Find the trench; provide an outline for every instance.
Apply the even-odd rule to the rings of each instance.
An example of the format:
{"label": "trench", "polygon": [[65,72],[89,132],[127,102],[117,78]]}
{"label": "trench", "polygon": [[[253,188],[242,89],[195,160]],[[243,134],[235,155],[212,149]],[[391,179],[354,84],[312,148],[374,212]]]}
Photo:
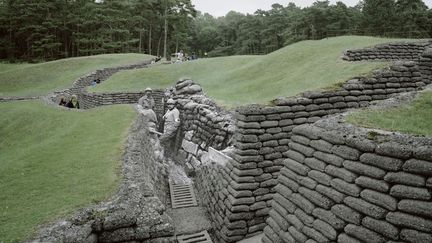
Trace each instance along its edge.
{"label": "trench", "polygon": [[[153,185],[153,191],[166,208],[157,212],[168,217],[172,227],[165,231],[160,229],[150,237],[174,241],[191,234],[200,235],[205,228],[214,242],[261,241],[267,243],[306,241],[310,242],[387,240],[404,239],[423,241],[431,238],[432,222],[429,214],[421,211],[430,198],[432,178],[430,174],[421,172],[420,168],[429,168],[431,162],[428,144],[409,151],[410,156],[399,152],[405,150],[405,145],[395,148],[387,144],[371,144],[362,137],[351,138],[349,133],[338,132],[326,127],[323,119],[353,109],[369,106],[375,102],[402,93],[421,90],[432,81],[432,50],[426,50],[414,61],[396,62],[389,69],[377,71],[370,77],[358,77],[348,81],[338,90],[318,92],[306,92],[296,97],[276,99],[272,106],[252,105],[237,108],[234,115],[220,109],[203,94],[201,87],[191,80],[183,79],[177,82],[171,93],[160,95],[161,107],[166,97],[174,98],[181,115],[181,128],[176,140],[176,158],[172,161],[168,161],[165,168],[170,168],[162,177],[157,170],[150,171],[146,183]],[[422,185],[416,191],[422,201],[412,209],[406,209],[410,203],[401,191],[408,188],[402,180],[390,183],[397,192],[381,191],[378,185],[387,185],[388,181],[376,180],[376,173],[392,174],[392,170],[403,173],[415,174]],[[174,208],[170,198],[169,182],[182,188],[181,192],[185,192],[184,186],[192,184],[198,206]],[[397,164],[397,170],[393,168],[359,169],[365,160],[369,162],[382,157]],[[379,55],[369,50],[350,53],[357,58],[368,60]],[[391,202],[390,206],[372,198],[380,193],[385,203]],[[197,225],[184,223],[201,219],[206,222]],[[144,160],[154,152],[151,148],[142,156]],[[125,98],[126,102],[134,103],[134,98]],[[164,108],[157,111],[159,118],[164,112]],[[391,232],[382,229],[381,225],[387,225]],[[380,145],[386,147],[373,154]],[[397,197],[395,209],[394,201],[388,197]],[[112,236],[117,231],[108,229]],[[364,209],[369,207],[377,210],[368,211]],[[398,209],[400,203],[404,205],[402,210]],[[408,168],[401,171],[402,164]]]}

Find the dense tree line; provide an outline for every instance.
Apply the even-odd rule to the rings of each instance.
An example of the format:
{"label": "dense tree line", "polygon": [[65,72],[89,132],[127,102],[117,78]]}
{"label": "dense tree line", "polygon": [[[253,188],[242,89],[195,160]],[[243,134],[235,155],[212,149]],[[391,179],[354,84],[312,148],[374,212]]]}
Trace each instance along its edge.
{"label": "dense tree line", "polygon": [[190,29],[189,46],[196,52],[201,53],[208,52],[208,56],[215,56],[241,54],[265,54],[297,41],[309,39],[320,39],[328,37],[344,35],[357,35],[418,38],[432,38],[432,12],[422,0],[363,0],[353,7],[347,7],[342,1],[331,5],[329,1],[316,1],[311,7],[301,8],[292,3],[287,6],[283,6],[279,4],[273,4],[269,11],[258,10],[253,14],[246,15],[232,11],[223,17],[215,18],[207,14],[197,16]]}
{"label": "dense tree line", "polygon": [[231,11],[224,17],[216,18],[208,14],[197,13],[190,0],[0,0],[0,58],[12,60],[49,60],[68,57],[109,53],[137,52],[164,56],[182,49],[189,53],[195,52],[199,55],[218,56],[240,54],[263,54],[271,52],[291,43],[308,39],[316,39],[344,35],[363,35],[397,37],[430,38],[432,34],[432,12],[422,0],[363,0],[353,7],[347,7],[342,1],[331,5],[329,1],[316,1],[311,7],[301,8],[292,3],[285,6],[274,3],[269,11],[258,10],[253,14],[243,14]]}
{"label": "dense tree line", "polygon": [[155,55],[163,55],[165,50],[174,51],[178,43],[185,43],[187,27],[196,15],[196,11],[189,0],[54,0],[0,0],[0,58],[28,60],[45,60],[105,53],[143,52]]}

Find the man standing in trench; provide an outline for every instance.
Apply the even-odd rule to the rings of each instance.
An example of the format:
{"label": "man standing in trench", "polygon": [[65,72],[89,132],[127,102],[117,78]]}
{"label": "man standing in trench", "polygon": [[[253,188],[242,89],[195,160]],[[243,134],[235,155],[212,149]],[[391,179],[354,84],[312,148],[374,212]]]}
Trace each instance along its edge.
{"label": "man standing in trench", "polygon": [[161,143],[165,146],[165,152],[167,156],[171,157],[173,156],[171,156],[174,151],[174,147],[177,131],[180,125],[180,118],[178,109],[175,106],[175,101],[172,99],[168,99],[167,104],[167,105],[168,110],[163,117],[164,123],[164,132],[161,136],[160,139]]}
{"label": "man standing in trench", "polygon": [[157,116],[153,109],[154,105],[154,101],[152,97],[151,96],[151,91],[149,96],[149,94],[148,94],[139,99],[137,107],[138,112],[144,116],[147,120],[148,124],[148,128],[150,132],[155,133],[157,130],[157,125],[158,121]]}
{"label": "man standing in trench", "polygon": [[139,99],[138,104],[142,106],[145,105],[149,108],[147,109],[154,109],[155,103],[154,99],[152,95],[152,89],[149,87],[147,87],[144,92],[144,96]]}

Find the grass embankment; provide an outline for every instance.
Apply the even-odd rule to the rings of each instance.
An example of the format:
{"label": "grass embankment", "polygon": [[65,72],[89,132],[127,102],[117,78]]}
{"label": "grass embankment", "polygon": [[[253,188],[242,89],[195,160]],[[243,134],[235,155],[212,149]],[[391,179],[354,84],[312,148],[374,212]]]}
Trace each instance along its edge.
{"label": "grass embankment", "polygon": [[76,209],[107,198],[114,193],[117,188],[121,178],[120,174],[121,156],[128,130],[135,116],[132,107],[125,105],[97,108],[89,112],[77,112],[57,109],[44,105],[39,101],[0,103],[0,235],[0,242],[17,242],[21,241],[30,235],[38,225],[48,222],[60,216],[72,213]]}
{"label": "grass embankment", "polygon": [[238,56],[202,59],[196,61],[170,65],[160,65],[148,69],[128,71],[116,74],[108,81],[91,90],[95,92],[130,91],[142,90],[149,86],[153,88],[165,88],[171,86],[181,77],[190,77],[196,82],[202,85],[207,94],[221,104],[231,107],[244,104],[255,103],[265,103],[278,97],[292,96],[307,90],[322,89],[347,80],[355,76],[368,73],[373,70],[386,64],[380,62],[344,62],[341,58],[344,50],[362,48],[382,43],[402,41],[397,39],[391,39],[351,36],[325,39],[317,41],[305,41],[294,44],[264,56]]}
{"label": "grass embankment", "polygon": [[377,128],[390,131],[394,131],[418,135],[432,136],[432,91],[422,92],[422,94],[410,104],[395,108],[384,110],[373,110],[367,109],[352,113],[347,118],[348,122],[361,126],[371,128]]}
{"label": "grass embankment", "polygon": [[28,67],[33,65],[35,64],[23,63],[0,63],[0,73],[1,73],[14,70],[23,68]]}
{"label": "grass embankment", "polygon": [[0,64],[0,96],[28,96],[43,95],[55,90],[64,89],[70,87],[74,80],[92,71],[106,67],[112,67],[141,62],[149,59],[153,56],[138,54],[108,54],[84,57],[71,58],[37,64]]}

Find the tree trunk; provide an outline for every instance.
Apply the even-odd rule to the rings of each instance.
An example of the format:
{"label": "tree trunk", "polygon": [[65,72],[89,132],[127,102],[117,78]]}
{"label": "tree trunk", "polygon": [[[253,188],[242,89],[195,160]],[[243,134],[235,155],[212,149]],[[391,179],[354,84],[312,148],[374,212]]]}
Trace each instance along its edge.
{"label": "tree trunk", "polygon": [[161,55],[160,54],[160,46],[162,38],[162,33],[161,33],[158,41],[157,50],[157,56]]}
{"label": "tree trunk", "polygon": [[[76,41],[76,48],[77,56],[80,56],[80,41],[78,41],[80,40]],[[77,33],[79,33],[79,26],[77,26]]]}
{"label": "tree trunk", "polygon": [[176,46],[175,53],[178,53],[178,37],[176,34]]}
{"label": "tree trunk", "polygon": [[140,28],[139,39],[139,53],[141,53],[142,38],[142,31]]}
{"label": "tree trunk", "polygon": [[166,60],[167,58],[167,40],[168,28],[167,11],[167,5],[165,8],[165,12],[164,29],[164,51],[163,55]]}
{"label": "tree trunk", "polygon": [[148,47],[148,51],[149,53],[147,54],[151,55],[152,53],[152,25],[150,25],[149,34]]}
{"label": "tree trunk", "polygon": [[[69,56],[68,41],[68,36],[66,30],[64,33],[63,31],[64,39],[64,45],[65,51],[64,55],[67,59]],[[66,22],[63,22],[63,25],[65,29],[67,29],[66,26]]]}
{"label": "tree trunk", "polygon": [[[13,43],[12,40],[12,32],[13,34],[12,26],[12,22],[10,19],[9,24],[9,43],[13,44],[11,43]],[[13,47],[12,50],[12,58],[15,58],[15,51]],[[9,59],[10,57],[9,55],[11,54],[7,54],[8,56]]]}

